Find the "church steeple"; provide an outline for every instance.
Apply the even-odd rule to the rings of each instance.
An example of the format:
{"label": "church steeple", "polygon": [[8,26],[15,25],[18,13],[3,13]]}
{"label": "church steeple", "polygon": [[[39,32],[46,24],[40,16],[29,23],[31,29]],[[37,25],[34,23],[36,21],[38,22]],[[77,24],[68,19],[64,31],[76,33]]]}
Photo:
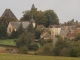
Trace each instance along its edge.
{"label": "church steeple", "polygon": [[32,20],[31,18],[30,23],[32,23],[34,28],[35,28],[35,20],[33,18],[33,13],[32,15]]}

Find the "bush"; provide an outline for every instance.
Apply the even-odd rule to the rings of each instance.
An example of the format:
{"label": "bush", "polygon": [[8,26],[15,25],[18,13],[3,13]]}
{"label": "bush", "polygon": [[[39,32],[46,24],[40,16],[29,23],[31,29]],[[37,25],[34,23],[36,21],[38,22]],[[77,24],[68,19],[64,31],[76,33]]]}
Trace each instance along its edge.
{"label": "bush", "polygon": [[72,57],[77,57],[77,52],[72,48],[70,51],[69,55]]}
{"label": "bush", "polygon": [[22,46],[18,49],[18,53],[24,54],[28,54],[27,53],[28,50],[26,46]]}
{"label": "bush", "polygon": [[53,55],[53,49],[52,44],[48,44],[50,43],[46,44],[37,51],[38,54],[41,55]]}
{"label": "bush", "polygon": [[39,48],[37,43],[31,43],[29,47],[29,50],[38,50]]}

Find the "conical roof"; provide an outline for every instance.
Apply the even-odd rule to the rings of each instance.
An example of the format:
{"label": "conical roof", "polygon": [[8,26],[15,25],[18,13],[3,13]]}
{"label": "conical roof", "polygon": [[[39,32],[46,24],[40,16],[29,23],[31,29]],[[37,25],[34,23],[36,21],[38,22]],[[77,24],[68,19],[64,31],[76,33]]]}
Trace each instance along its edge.
{"label": "conical roof", "polygon": [[2,15],[1,17],[4,17],[17,19],[16,17],[10,9],[6,9]]}

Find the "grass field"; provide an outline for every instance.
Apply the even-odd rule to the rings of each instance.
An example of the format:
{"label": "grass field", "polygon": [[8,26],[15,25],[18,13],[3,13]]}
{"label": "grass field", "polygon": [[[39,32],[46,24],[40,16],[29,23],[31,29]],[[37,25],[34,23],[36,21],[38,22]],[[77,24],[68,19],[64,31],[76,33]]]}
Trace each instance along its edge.
{"label": "grass field", "polygon": [[14,54],[0,54],[0,60],[80,60],[80,58],[78,57],[73,57],[75,58],[71,57],[61,57],[49,56],[42,56],[30,55],[26,55]]}
{"label": "grass field", "polygon": [[16,39],[7,39],[5,40],[0,40],[0,45],[5,45],[16,46],[14,40]]}

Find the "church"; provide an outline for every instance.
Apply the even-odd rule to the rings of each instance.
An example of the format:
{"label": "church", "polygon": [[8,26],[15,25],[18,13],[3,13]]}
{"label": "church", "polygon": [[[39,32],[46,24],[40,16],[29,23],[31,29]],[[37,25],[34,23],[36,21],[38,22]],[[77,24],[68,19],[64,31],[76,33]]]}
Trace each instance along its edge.
{"label": "church", "polygon": [[22,22],[22,25],[24,29],[27,28],[30,23],[32,23],[34,29],[35,27],[35,20],[34,20],[32,15],[32,19],[29,21],[18,21],[18,19],[16,17],[11,10],[12,9],[6,9],[2,15],[1,17],[9,18],[16,19],[17,21],[13,21],[9,22],[7,29],[7,31],[8,35],[12,35],[11,34],[14,29],[15,32]]}

